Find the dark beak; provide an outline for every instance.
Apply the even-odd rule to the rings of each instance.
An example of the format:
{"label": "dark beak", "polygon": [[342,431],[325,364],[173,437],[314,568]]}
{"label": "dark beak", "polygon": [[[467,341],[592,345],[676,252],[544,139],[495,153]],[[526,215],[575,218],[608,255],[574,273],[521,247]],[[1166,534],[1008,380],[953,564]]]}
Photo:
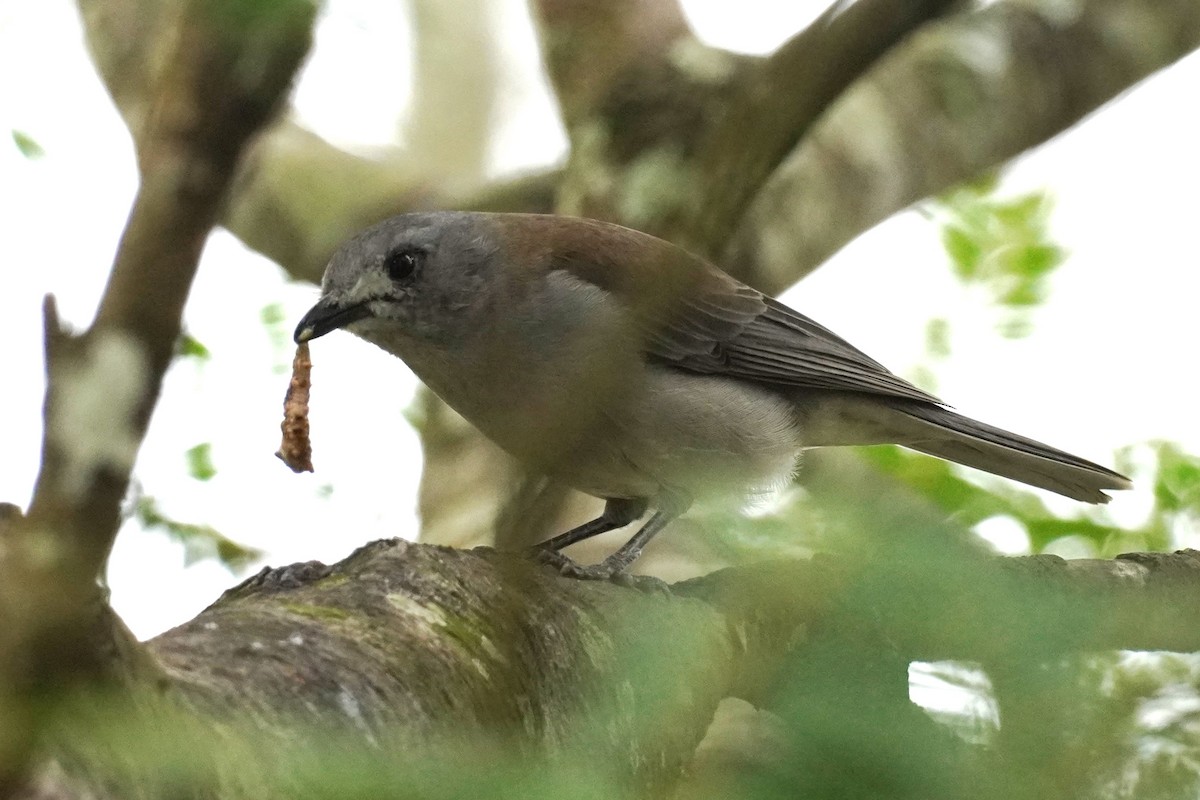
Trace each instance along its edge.
{"label": "dark beak", "polygon": [[366,303],[347,306],[340,306],[326,299],[322,299],[306,313],[297,326],[294,335],[294,341],[299,344],[319,337],[371,315]]}

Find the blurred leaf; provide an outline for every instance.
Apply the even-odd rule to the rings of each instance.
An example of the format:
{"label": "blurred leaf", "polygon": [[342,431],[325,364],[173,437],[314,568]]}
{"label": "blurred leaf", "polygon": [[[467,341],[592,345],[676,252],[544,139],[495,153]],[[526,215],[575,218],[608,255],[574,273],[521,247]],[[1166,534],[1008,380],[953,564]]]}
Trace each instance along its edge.
{"label": "blurred leaf", "polygon": [[137,498],[132,515],[147,529],[160,529],[171,538],[183,544],[185,549],[185,564],[190,565],[205,559],[214,558],[232,571],[238,571],[264,556],[263,551],[240,544],[226,537],[210,526],[179,522],[162,513],[153,497],[144,496]]}
{"label": "blurred leaf", "polygon": [[1015,315],[1001,321],[998,325],[998,331],[1002,337],[1010,339],[1018,339],[1023,338],[1032,333],[1033,327],[1032,321],[1025,315]]}
{"label": "blurred leaf", "polygon": [[272,372],[279,374],[285,374],[290,372],[292,359],[290,353],[291,333],[288,329],[285,309],[281,303],[272,303],[263,307],[260,311],[260,318],[276,356],[276,362],[272,367]]}
{"label": "blurred leaf", "polygon": [[928,354],[936,358],[946,358],[951,354],[949,322],[943,318],[933,318],[926,324],[925,338],[926,350]]}
{"label": "blurred leaf", "polygon": [[1024,245],[1016,250],[1016,255],[1009,260],[1014,269],[1029,277],[1037,277],[1047,273],[1058,267],[1065,258],[1065,251],[1057,245],[1044,243]]}
{"label": "blurred leaf", "polygon": [[45,155],[45,151],[37,141],[27,134],[14,128],[11,132],[12,138],[17,148],[22,155],[28,159],[32,160],[41,158]]}
{"label": "blurred leaf", "polygon": [[959,278],[964,281],[968,281],[974,277],[983,252],[981,243],[965,229],[956,225],[946,225],[942,231],[942,240],[943,246],[951,258]]}
{"label": "blurred leaf", "polygon": [[1026,307],[1038,305],[1045,299],[1040,287],[1033,283],[1023,282],[1014,285],[999,295],[1000,303],[1011,306]]}
{"label": "blurred leaf", "polygon": [[1163,510],[1173,512],[1186,512],[1200,516],[1200,458],[1184,452],[1176,443],[1159,441],[1153,444],[1157,458],[1157,476],[1155,484],[1155,496],[1157,503]]}
{"label": "blurred leaf", "polygon": [[906,376],[909,381],[920,388],[932,394],[936,394],[938,385],[935,372],[931,369],[924,366],[919,365],[909,370]]}
{"label": "blurred leaf", "polygon": [[211,359],[211,353],[205,345],[185,331],[180,336],[176,343],[176,355],[182,357],[191,357],[203,362]]}
{"label": "blurred leaf", "polygon": [[190,476],[197,480],[206,481],[215,476],[216,470],[212,462],[211,453],[211,443],[206,442],[197,445],[184,452]]}
{"label": "blurred leaf", "polygon": [[1069,516],[1055,515],[1037,493],[1016,483],[978,473],[983,484],[965,478],[972,470],[898,447],[888,446],[864,448],[860,451],[873,465],[902,481],[940,507],[968,528],[994,516],[1009,516],[1025,528],[1033,552],[1043,552],[1056,541],[1072,536],[1088,541],[1098,557],[1110,557],[1128,551],[1165,551],[1177,546],[1178,531],[1200,527],[1200,458],[1183,450],[1177,443],[1158,441],[1139,446],[1139,452],[1147,452],[1154,464],[1141,468],[1130,447],[1117,454],[1116,464],[1137,483],[1153,480],[1155,505],[1139,525],[1127,527],[1115,523],[1103,506],[1080,506]]}
{"label": "blurred leaf", "polygon": [[863,454],[875,465],[904,482],[955,517],[956,521],[966,527],[972,527],[992,517],[1003,516],[1011,517],[1026,529],[1033,552],[1041,552],[1052,540],[1069,535],[1079,535],[1095,541],[1098,548],[1115,536],[1125,535],[1126,531],[1103,520],[1080,516],[1065,519],[1055,516],[1040,498],[1031,491],[999,478],[987,477],[988,484],[981,486],[961,476],[968,470],[948,462],[894,446],[864,447]]}
{"label": "blurred leaf", "polygon": [[269,328],[277,326],[283,323],[285,319],[285,312],[281,303],[272,303],[263,307],[260,312],[260,318],[265,327]]}
{"label": "blurred leaf", "polygon": [[966,285],[982,287],[988,291],[994,304],[1009,309],[997,324],[1004,336],[1011,338],[1025,336],[1033,329],[1029,310],[1043,303],[1048,294],[1047,279],[1066,258],[1065,251],[1049,239],[1048,228],[1052,202],[1046,192],[1037,192],[1006,199],[995,198],[997,182],[994,174],[975,182],[958,187],[937,200],[926,216],[940,225],[942,242],[957,278]]}
{"label": "blurred leaf", "polygon": [[[988,204],[991,212],[1002,225],[1014,230],[1035,229],[1044,220],[1048,212],[1049,200],[1044,193],[1032,193],[1007,201],[993,201]],[[994,194],[995,185],[992,190],[986,194]]]}

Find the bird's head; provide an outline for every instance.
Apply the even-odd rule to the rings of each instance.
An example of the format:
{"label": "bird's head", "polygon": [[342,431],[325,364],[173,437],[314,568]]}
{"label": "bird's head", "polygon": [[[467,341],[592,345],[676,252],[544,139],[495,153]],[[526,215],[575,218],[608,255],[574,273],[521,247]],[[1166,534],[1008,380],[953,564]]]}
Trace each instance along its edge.
{"label": "bird's head", "polygon": [[350,239],[335,252],[324,273],[320,300],[303,316],[294,333],[296,343],[312,340],[341,327],[382,345],[384,340],[400,337],[437,343],[452,340],[471,329],[475,308],[486,304],[489,272],[498,258],[497,234],[485,215],[457,212],[432,212],[401,215],[385,220]]}

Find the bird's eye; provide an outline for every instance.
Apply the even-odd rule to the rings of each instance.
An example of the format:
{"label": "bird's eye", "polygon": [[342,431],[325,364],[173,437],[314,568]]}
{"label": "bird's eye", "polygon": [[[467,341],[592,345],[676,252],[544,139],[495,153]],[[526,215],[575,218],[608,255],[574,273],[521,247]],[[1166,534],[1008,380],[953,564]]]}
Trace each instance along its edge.
{"label": "bird's eye", "polygon": [[406,279],[412,275],[416,268],[419,254],[412,250],[394,250],[387,255],[384,261],[384,266],[390,279],[394,281],[400,281]]}

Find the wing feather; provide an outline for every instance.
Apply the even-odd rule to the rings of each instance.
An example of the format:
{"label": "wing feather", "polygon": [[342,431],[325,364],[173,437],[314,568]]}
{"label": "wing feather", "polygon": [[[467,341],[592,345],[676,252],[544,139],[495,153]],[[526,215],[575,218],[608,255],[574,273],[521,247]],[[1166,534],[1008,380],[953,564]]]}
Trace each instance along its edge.
{"label": "wing feather", "polygon": [[897,376],[822,325],[775,300],[760,293],[720,272],[701,284],[702,294],[681,301],[654,319],[647,320],[647,356],[658,362],[697,373],[724,375],[774,385],[862,392],[937,403],[941,401]]}
{"label": "wing feather", "polygon": [[691,372],[727,376],[778,387],[805,387],[866,393],[940,404],[937,398],[913,386],[817,322],[742,283],[708,263],[667,242],[633,230],[595,220],[554,218],[554,225],[535,215],[505,215],[523,246],[514,251],[519,259],[549,269],[562,269],[605,290],[627,306],[641,328],[646,357],[656,363]]}

